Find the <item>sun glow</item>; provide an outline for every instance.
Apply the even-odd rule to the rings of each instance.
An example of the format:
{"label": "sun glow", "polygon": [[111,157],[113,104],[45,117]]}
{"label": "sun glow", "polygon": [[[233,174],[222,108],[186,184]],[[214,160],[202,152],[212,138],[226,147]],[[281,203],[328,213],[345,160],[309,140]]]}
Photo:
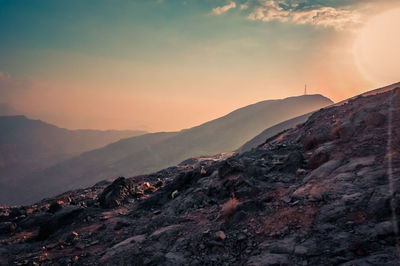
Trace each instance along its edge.
{"label": "sun glow", "polygon": [[383,13],[371,19],[358,33],[353,48],[353,52],[356,64],[360,72],[369,80],[377,85],[383,85],[393,83],[400,81],[400,7]]}

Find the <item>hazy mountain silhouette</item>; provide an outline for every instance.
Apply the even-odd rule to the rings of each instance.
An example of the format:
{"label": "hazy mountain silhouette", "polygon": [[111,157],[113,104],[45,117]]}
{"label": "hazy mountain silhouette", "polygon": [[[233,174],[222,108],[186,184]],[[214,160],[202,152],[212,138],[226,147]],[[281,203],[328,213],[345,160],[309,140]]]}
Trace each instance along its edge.
{"label": "hazy mountain silhouette", "polygon": [[91,130],[68,130],[37,120],[32,120],[21,115],[19,116],[0,116],[0,185],[5,188],[9,184],[18,183],[17,179],[34,171],[40,170],[89,150],[95,149],[116,141],[120,139],[146,133],[142,131],[115,131],[111,130],[107,131]]}
{"label": "hazy mountain silhouette", "polygon": [[[21,179],[16,182],[14,188],[17,192],[7,196],[0,196],[0,203],[17,204],[31,202],[45,197],[54,195],[63,191],[89,185],[101,180],[123,175],[129,176],[147,173],[177,164],[183,160],[193,156],[210,155],[225,152],[234,151],[250,139],[259,134],[266,128],[291,118],[305,114],[331,104],[332,100],[320,95],[303,95],[305,96],[292,97],[280,100],[267,100],[238,109],[222,117],[192,128],[178,132],[162,133],[154,133],[122,140],[99,149],[88,152]],[[24,183],[24,187],[18,185]]]}

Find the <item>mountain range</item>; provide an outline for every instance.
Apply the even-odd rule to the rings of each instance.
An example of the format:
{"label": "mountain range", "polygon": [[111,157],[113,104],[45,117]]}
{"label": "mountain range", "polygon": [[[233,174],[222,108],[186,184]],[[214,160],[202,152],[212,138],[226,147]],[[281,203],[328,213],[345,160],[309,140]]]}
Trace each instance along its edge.
{"label": "mountain range", "polygon": [[[284,121],[319,109],[333,103],[332,101],[321,95],[305,95],[278,100],[267,100],[238,109],[222,117],[192,128],[176,132],[166,132],[152,133],[120,140],[104,147],[88,151],[68,159],[49,163],[49,167],[26,175],[21,175],[17,178],[13,178],[12,182],[8,181],[0,189],[0,204],[22,204],[31,203],[45,197],[53,196],[66,190],[84,187],[102,180],[122,176],[130,176],[149,173],[166,167],[175,165],[188,158],[197,156],[212,155],[224,152],[231,152],[242,146],[245,142],[261,133],[267,128]],[[55,145],[49,144],[49,149]],[[62,138],[58,138],[63,144]]]}
{"label": "mountain range", "polygon": [[[98,148],[121,139],[147,133],[143,131],[122,131],[110,130],[106,131],[94,130],[69,130],[52,125],[39,120],[33,120],[21,115],[17,116],[0,116],[0,194],[7,195],[14,192],[6,190],[13,184],[18,184],[19,180],[25,176],[33,172],[42,170],[55,164],[87,151]],[[4,203],[3,196],[0,196],[2,199],[0,202]]]}

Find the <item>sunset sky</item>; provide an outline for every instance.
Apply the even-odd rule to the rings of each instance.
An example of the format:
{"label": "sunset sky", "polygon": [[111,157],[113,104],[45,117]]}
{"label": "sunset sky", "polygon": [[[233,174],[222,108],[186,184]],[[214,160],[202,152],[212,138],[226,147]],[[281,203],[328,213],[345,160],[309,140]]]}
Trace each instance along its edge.
{"label": "sunset sky", "polygon": [[400,0],[298,0],[108,0],[0,0],[0,103],[4,108],[15,109],[19,113],[67,128],[118,129],[143,129],[151,131],[170,131],[191,127],[226,114],[234,109],[263,100],[282,98],[302,94],[306,82],[310,94],[318,93],[338,101],[368,90],[400,81]]}

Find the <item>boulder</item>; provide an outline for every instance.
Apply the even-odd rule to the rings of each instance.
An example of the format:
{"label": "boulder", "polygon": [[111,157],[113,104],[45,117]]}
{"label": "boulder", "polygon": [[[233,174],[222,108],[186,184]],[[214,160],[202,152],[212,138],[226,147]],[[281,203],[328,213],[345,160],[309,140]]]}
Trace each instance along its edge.
{"label": "boulder", "polygon": [[73,206],[66,206],[60,210],[50,217],[49,217],[47,221],[43,223],[40,227],[38,237],[39,240],[43,240],[47,238],[52,234],[58,230],[74,222],[78,215],[83,211],[83,207]]}
{"label": "boulder", "polygon": [[132,184],[126,179],[123,177],[119,177],[111,184],[105,188],[99,197],[98,201],[99,201],[101,207],[106,208],[114,208],[120,206],[126,198],[132,194],[133,190]]}

